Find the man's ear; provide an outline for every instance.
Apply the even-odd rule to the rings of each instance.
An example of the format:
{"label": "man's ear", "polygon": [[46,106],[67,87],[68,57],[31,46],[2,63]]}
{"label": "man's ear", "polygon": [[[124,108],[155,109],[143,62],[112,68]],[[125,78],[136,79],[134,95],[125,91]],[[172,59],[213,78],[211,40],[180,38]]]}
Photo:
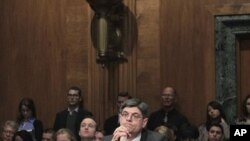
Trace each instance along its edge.
{"label": "man's ear", "polygon": [[143,125],[142,125],[144,129],[146,127],[148,120],[148,118],[144,118],[143,121]]}

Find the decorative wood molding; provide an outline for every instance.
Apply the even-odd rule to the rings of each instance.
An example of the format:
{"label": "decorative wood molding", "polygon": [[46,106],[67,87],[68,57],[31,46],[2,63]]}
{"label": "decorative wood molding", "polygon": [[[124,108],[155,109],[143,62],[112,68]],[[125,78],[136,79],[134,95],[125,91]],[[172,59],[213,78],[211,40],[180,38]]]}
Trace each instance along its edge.
{"label": "decorative wood molding", "polygon": [[241,14],[245,14],[249,13],[250,15],[250,3],[244,3],[242,4],[230,4],[214,5],[210,5],[206,6],[206,7],[211,14],[212,12],[212,15],[224,15]]}

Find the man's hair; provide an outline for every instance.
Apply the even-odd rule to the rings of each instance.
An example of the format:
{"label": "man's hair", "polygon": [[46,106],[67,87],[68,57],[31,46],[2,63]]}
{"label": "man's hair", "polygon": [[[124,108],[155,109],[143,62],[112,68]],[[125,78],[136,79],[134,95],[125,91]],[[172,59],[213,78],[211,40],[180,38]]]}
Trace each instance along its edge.
{"label": "man's hair", "polygon": [[82,92],[80,88],[76,86],[73,86],[68,89],[70,90],[74,90],[78,91],[79,96],[82,96]]}
{"label": "man's hair", "polygon": [[209,131],[212,127],[216,126],[214,127],[219,127],[221,130],[222,134],[224,134],[224,130],[222,125],[219,123],[212,123],[208,126],[207,131]]}
{"label": "man's hair", "polygon": [[55,133],[54,129],[52,128],[48,128],[44,130],[43,133],[50,133],[54,135]]}
{"label": "man's hair", "polygon": [[137,107],[141,112],[143,116],[144,117],[148,117],[149,115],[148,105],[144,102],[137,98],[131,98],[133,99],[129,99],[124,102],[123,103],[120,108],[120,113],[122,112],[124,108],[129,107]]}
{"label": "man's hair", "polygon": [[118,96],[124,97],[128,97],[128,99],[131,99],[132,98],[129,94],[128,92],[119,92],[117,96],[120,97]]}
{"label": "man's hair", "polygon": [[7,120],[3,125],[2,128],[2,130],[7,127],[11,127],[12,129],[16,131],[18,129],[18,125],[16,121],[11,120]]}

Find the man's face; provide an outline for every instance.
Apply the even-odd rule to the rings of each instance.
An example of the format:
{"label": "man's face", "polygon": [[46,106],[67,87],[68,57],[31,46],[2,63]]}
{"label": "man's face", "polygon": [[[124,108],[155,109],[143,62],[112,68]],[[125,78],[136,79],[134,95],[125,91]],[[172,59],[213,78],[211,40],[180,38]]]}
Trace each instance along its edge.
{"label": "man's face", "polygon": [[80,127],[79,136],[83,138],[94,138],[96,130],[96,126],[97,126],[95,121],[91,118],[87,118],[83,119],[80,125]]}
{"label": "man's face", "polygon": [[128,97],[126,96],[118,96],[117,101],[117,105],[118,109],[119,109],[122,103],[128,99]]}
{"label": "man's face", "polygon": [[53,134],[51,133],[43,133],[42,137],[42,141],[53,141]]}
{"label": "man's face", "polygon": [[67,96],[68,104],[71,106],[78,106],[82,99],[81,98],[78,91],[76,90],[71,89],[71,91],[70,89]]}
{"label": "man's face", "polygon": [[143,116],[140,110],[136,107],[125,107],[122,111],[119,116],[120,125],[126,127],[131,135],[134,136],[138,135],[141,131],[146,125],[148,120],[148,118],[143,118]]}
{"label": "man's face", "polygon": [[11,141],[13,136],[15,132],[14,129],[8,126],[4,127],[4,128],[2,132],[2,137],[3,141]]}
{"label": "man's face", "polygon": [[172,107],[174,105],[175,101],[176,101],[174,92],[173,88],[169,87],[168,87],[164,89],[161,95],[161,97],[162,103],[164,107]]}
{"label": "man's face", "polygon": [[208,141],[220,141],[222,138],[222,132],[221,128],[216,126],[212,126],[208,132]]}

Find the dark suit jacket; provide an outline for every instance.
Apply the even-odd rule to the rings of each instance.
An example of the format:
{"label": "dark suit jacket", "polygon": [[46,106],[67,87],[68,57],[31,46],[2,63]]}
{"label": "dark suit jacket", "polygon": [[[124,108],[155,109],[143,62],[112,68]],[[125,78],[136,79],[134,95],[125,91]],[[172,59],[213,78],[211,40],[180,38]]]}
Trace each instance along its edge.
{"label": "dark suit jacket", "polygon": [[104,126],[104,133],[105,135],[109,135],[113,134],[114,130],[120,125],[118,121],[118,114],[114,115],[110,117],[106,120],[105,119]]}
{"label": "dark suit jacket", "polygon": [[[148,130],[144,129],[143,131],[142,129],[141,137],[140,141],[167,141],[165,137],[153,131]],[[105,136],[103,141],[111,141],[113,136],[114,135],[108,135],[110,136]]]}
{"label": "dark suit jacket", "polygon": [[[56,114],[56,118],[54,124],[54,130],[56,131],[62,128],[66,128],[66,125],[67,117],[69,113],[67,109],[64,110]],[[93,114],[92,113],[88,111],[83,109],[79,109],[77,113],[77,115],[75,123],[75,131],[72,131],[75,135],[78,141],[79,139],[80,141],[80,138],[78,134],[80,128],[80,124],[83,118],[85,118],[87,116],[93,116]]]}

